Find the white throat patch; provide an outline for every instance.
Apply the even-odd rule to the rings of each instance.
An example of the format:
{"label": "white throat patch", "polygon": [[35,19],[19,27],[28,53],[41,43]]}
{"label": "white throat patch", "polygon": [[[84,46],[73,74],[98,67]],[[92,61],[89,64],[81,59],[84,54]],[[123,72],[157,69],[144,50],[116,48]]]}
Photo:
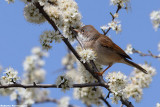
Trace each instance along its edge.
{"label": "white throat patch", "polygon": [[83,42],[89,41],[91,39],[84,36],[84,35],[79,32],[78,33],[78,39]]}

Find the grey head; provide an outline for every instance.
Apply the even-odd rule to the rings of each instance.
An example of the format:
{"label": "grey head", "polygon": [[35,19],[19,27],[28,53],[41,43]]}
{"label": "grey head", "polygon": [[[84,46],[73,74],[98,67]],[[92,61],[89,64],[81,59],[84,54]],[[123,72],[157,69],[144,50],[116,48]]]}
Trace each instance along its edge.
{"label": "grey head", "polygon": [[89,41],[97,38],[101,35],[100,34],[92,25],[87,25],[83,26],[83,27],[79,29],[75,29],[76,33],[77,32],[79,37],[77,37],[83,41]]}

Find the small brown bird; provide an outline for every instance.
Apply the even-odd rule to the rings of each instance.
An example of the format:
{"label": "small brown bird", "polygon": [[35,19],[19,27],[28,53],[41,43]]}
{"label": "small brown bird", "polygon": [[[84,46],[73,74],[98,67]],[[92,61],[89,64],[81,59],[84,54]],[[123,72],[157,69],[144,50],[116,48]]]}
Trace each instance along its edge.
{"label": "small brown bird", "polygon": [[95,51],[97,55],[97,57],[96,61],[100,64],[104,65],[108,65],[108,67],[102,72],[98,72],[98,75],[101,75],[115,63],[122,63],[126,64],[130,66],[132,66],[147,74],[147,71],[137,64],[131,61],[131,57],[129,56],[118,46],[108,37],[104,35],[99,33],[92,25],[86,25],[79,29],[74,29],[78,34],[78,39],[80,42],[83,48],[87,49],[91,49]]}

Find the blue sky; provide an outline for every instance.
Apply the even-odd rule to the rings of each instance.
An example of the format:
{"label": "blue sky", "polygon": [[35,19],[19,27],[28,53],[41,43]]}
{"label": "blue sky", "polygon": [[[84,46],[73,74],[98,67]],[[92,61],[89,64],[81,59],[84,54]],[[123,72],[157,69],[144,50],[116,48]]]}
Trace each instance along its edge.
{"label": "blue sky", "polygon": [[[1,30],[0,39],[0,64],[5,68],[10,66],[19,71],[21,75],[23,72],[22,62],[23,62],[26,56],[30,55],[30,50],[35,46],[40,46],[39,39],[39,35],[45,30],[50,30],[53,28],[47,23],[39,25],[28,23],[25,19],[23,15],[23,9],[25,5],[18,0],[13,4],[8,5],[4,0],[0,0],[0,32]],[[160,10],[160,0],[131,0],[131,8],[128,13],[124,10],[119,11],[119,18],[122,24],[122,32],[116,36],[116,32],[110,31],[108,34],[116,44],[120,46],[123,49],[125,49],[127,44],[131,43],[135,49],[141,50],[142,52],[147,53],[148,50],[157,55],[159,54],[157,47],[157,45],[160,41],[160,28],[156,33],[153,28],[149,17],[150,13],[154,10]],[[111,21],[111,17],[109,12],[115,13],[116,7],[109,5],[109,0],[76,0],[79,6],[79,10],[83,16],[82,21],[85,24],[91,24],[98,30],[102,33],[100,29],[100,26],[104,25]],[[131,98],[131,100],[136,107],[154,107],[158,101],[160,103],[160,93],[159,91],[160,87],[159,83],[160,79],[160,74],[159,72],[160,68],[160,64],[159,60],[149,57],[141,57],[136,54],[130,55],[133,59],[133,61],[139,63],[143,63],[146,61],[156,68],[157,74],[153,79],[152,83],[151,83],[149,88],[144,89],[143,93],[144,93],[142,101],[140,103],[136,103]],[[59,75],[64,73],[62,72],[58,73],[54,71],[62,67],[61,63],[61,59],[67,52],[65,44],[63,42],[59,44],[53,44],[53,48],[49,51],[50,55],[50,58],[45,58],[46,62],[45,68],[47,72],[47,77],[45,83],[55,83],[55,78]],[[127,76],[131,72],[133,68],[122,64],[115,64],[112,68],[107,71],[112,71],[114,70],[124,72]],[[59,99],[63,96],[72,96],[72,92],[70,91],[66,93],[61,92],[59,89],[50,89],[51,93],[51,97]],[[10,101],[9,97],[0,97],[0,104],[15,104],[15,102]],[[53,106],[57,106],[52,103],[47,103],[42,105],[35,105],[32,107]],[[81,103],[74,100],[71,101],[72,104],[79,104],[83,106]]]}

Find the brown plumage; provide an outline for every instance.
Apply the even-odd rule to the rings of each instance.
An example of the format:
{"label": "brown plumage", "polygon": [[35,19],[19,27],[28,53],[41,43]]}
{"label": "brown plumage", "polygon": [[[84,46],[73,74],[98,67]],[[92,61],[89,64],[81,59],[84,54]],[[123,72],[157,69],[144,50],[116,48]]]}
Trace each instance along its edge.
{"label": "brown plumage", "polygon": [[85,49],[89,49],[88,48],[92,49],[97,53],[97,57],[96,61],[101,64],[104,65],[108,65],[108,67],[102,72],[101,72],[97,74],[101,75],[109,68],[115,63],[123,63],[134,67],[140,70],[145,73],[147,73],[148,72],[137,64],[131,61],[131,57],[129,56],[117,45],[108,37],[104,35],[99,33],[92,25],[87,25],[79,29],[75,29],[76,32],[79,33],[78,39],[79,39],[82,45]]}

